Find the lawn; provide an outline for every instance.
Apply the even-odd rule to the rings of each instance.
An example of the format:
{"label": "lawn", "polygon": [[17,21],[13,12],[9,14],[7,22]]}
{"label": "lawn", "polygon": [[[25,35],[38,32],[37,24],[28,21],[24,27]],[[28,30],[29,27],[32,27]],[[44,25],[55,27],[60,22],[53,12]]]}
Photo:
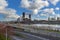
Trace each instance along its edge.
{"label": "lawn", "polygon": [[[6,37],[2,34],[0,32],[0,40],[6,40]],[[11,40],[8,36],[7,40]]]}
{"label": "lawn", "polygon": [[60,34],[60,31],[56,30],[45,30],[43,31],[51,32],[55,32]]}

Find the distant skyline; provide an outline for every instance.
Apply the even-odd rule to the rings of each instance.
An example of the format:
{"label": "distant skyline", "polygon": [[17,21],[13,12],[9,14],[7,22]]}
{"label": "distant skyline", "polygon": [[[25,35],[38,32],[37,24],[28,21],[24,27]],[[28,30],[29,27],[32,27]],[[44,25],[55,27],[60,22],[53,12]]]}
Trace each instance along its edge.
{"label": "distant skyline", "polygon": [[[0,21],[3,21],[16,20],[19,16],[20,18],[23,12],[30,13],[32,14],[32,21],[33,19],[42,20],[46,20],[48,16],[49,18],[49,16],[56,17],[60,17],[60,0],[0,0]],[[26,17],[28,17],[27,15]]]}

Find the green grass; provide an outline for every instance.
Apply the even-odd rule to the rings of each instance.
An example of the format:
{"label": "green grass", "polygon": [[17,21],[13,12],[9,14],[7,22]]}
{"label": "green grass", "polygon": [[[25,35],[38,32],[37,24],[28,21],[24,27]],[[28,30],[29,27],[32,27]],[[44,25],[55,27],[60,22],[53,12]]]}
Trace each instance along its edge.
{"label": "green grass", "polygon": [[60,31],[56,30],[46,30],[44,31],[51,32],[55,32],[60,33]]}
{"label": "green grass", "polygon": [[49,32],[55,32],[60,34],[60,31],[58,30],[53,30],[45,29],[35,28],[35,30],[43,30]]}
{"label": "green grass", "polygon": [[[6,37],[2,34],[0,34],[0,40],[6,40]],[[11,40],[8,36],[7,40]]]}

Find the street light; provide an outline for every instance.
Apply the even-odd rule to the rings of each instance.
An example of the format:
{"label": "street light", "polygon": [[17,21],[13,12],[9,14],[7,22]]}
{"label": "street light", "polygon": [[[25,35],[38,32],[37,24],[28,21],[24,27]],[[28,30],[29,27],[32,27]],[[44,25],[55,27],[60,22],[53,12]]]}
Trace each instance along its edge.
{"label": "street light", "polygon": [[7,31],[7,27],[6,30],[6,40],[7,40],[7,33],[8,35]]}

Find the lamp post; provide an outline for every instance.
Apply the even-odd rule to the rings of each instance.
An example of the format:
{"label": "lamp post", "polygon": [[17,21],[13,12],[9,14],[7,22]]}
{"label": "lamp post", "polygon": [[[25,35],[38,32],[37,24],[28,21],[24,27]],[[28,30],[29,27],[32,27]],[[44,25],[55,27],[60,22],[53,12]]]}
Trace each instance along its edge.
{"label": "lamp post", "polygon": [[6,40],[7,40],[7,35],[8,37],[7,33],[8,35],[7,31],[7,27],[6,30]]}

